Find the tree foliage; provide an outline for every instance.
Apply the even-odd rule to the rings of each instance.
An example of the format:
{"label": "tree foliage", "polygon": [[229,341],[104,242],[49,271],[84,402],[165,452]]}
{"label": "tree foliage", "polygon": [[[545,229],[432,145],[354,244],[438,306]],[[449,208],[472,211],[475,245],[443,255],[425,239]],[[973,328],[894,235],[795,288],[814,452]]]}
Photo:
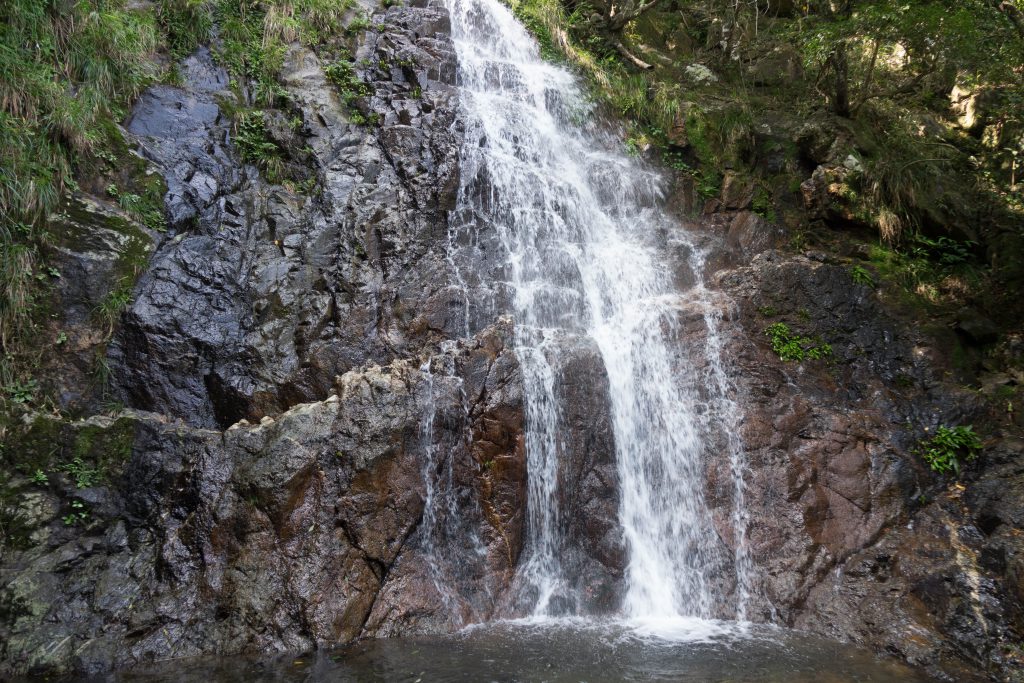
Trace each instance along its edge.
{"label": "tree foliage", "polygon": [[937,0],[909,3],[874,0],[846,0],[836,9],[826,3],[808,7],[802,18],[789,27],[789,36],[802,50],[808,66],[817,72],[817,82],[836,113],[846,116],[854,115],[867,101],[882,97],[927,96],[933,93],[947,93],[956,82],[1017,82],[1021,78],[1020,65],[1024,63],[1024,39],[1007,13],[987,0]]}

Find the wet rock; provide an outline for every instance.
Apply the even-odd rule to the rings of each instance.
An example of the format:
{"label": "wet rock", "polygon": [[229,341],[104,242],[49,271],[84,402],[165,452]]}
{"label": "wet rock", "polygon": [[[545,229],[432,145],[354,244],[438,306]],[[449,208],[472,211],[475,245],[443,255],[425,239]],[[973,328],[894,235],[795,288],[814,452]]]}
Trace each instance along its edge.
{"label": "wet rock", "polygon": [[749,208],[753,198],[754,190],[753,180],[731,171],[726,171],[722,183],[721,198],[722,208],[729,210],[739,210]]}
{"label": "wet rock", "polygon": [[211,204],[215,198],[232,190],[242,181],[243,173],[229,146],[230,120],[220,109],[215,97],[227,94],[228,76],[223,69],[214,65],[209,50],[201,48],[183,63],[184,87],[154,86],[143,93],[125,124],[127,131],[139,138],[143,155],[159,167],[167,183],[168,190],[165,199],[171,225],[183,227],[196,220]]}
{"label": "wet rock", "polygon": [[[942,680],[980,680],[988,676],[1001,678],[1017,665],[1002,643],[1012,638],[1020,611],[1018,548],[1011,530],[1020,527],[1013,498],[1019,476],[1009,441],[992,454],[993,464],[967,475],[978,479],[964,486],[942,487],[911,451],[926,426],[976,423],[985,413],[978,398],[941,381],[925,335],[892,315],[869,288],[854,287],[840,264],[768,251],[755,256],[749,265],[717,274],[718,283],[739,303],[743,332],[729,341],[727,349],[744,408],[743,438],[748,460],[747,501],[751,522],[746,536],[759,579],[752,607],[756,614],[901,657]],[[768,347],[763,328],[782,321],[801,334],[832,344],[832,360],[783,363]]]}
{"label": "wet rock", "polygon": [[755,86],[769,87],[782,85],[791,82],[800,80],[803,76],[803,61],[800,54],[794,49],[787,45],[780,45],[763,55],[756,57],[746,68],[747,79]]}
{"label": "wet rock", "polygon": [[[373,85],[364,115],[377,114],[380,127],[357,126],[327,81],[316,53],[297,45],[290,48],[282,75],[301,122],[317,186],[316,197],[267,183],[256,168],[241,164],[221,102],[228,97],[226,75],[202,48],[182,64],[184,87],[157,86],[143,93],[125,127],[166,180],[170,232],[160,241],[108,353],[112,380],[129,407],[116,424],[131,423],[128,453],[99,485],[79,489],[71,477],[51,477],[51,486],[89,506],[88,521],[64,526],[67,503],[12,483],[34,544],[5,555],[0,590],[0,669],[6,674],[92,672],[158,659],[200,654],[299,649],[348,641],[361,635],[448,629],[492,614],[522,547],[525,476],[521,387],[507,323],[456,345],[469,326],[465,293],[447,286],[447,220],[458,186],[459,129],[455,124],[455,63],[445,10],[432,6],[389,8],[355,53],[361,76]],[[57,426],[36,440],[49,448],[77,449],[77,435]],[[84,316],[95,286],[77,281]],[[41,466],[54,467],[50,450],[39,448]],[[119,245],[109,240],[110,261],[116,262]],[[101,420],[91,427],[104,433],[113,427]]]}
{"label": "wet rock", "polygon": [[[150,413],[126,412],[116,420],[95,422],[97,438],[116,426],[131,431],[130,454],[99,488],[74,492],[89,505],[90,517],[78,527],[65,527],[39,492],[26,492],[23,505],[36,511],[28,523],[49,532],[34,545],[3,558],[7,568],[0,583],[0,602],[13,606],[0,621],[4,672],[92,672],[175,656],[298,649],[349,641],[364,633],[408,632],[428,626],[435,633],[489,615],[493,597],[508,578],[509,549],[501,543],[521,541],[507,532],[524,508],[524,455],[521,442],[523,412],[514,357],[505,348],[506,328],[447,351],[430,362],[453,372],[435,377],[421,370],[422,361],[405,359],[349,372],[337,379],[334,395],[323,401],[299,405],[258,425],[238,425],[224,432],[200,429]],[[483,430],[494,433],[492,458],[512,461],[485,476],[465,436]],[[429,596],[445,587],[464,590],[478,601],[455,609]],[[495,547],[477,563],[472,548],[447,544],[475,538]],[[448,576],[425,570],[440,550],[451,553]],[[424,476],[440,476],[445,485],[428,497]],[[489,580],[495,591],[467,590]],[[408,603],[412,590],[421,602]],[[431,524],[423,523],[429,504]],[[430,461],[438,470],[424,471]]]}
{"label": "wet rock", "polygon": [[118,322],[121,306],[128,297],[137,275],[144,267],[159,236],[134,220],[118,207],[82,193],[77,193],[65,199],[60,211],[51,216],[49,225],[50,239],[46,257],[47,267],[40,272],[54,285],[49,296],[38,302],[53,311],[39,331],[41,353],[37,373],[63,409],[81,414],[97,407],[102,390],[95,378],[102,369],[103,346]]}
{"label": "wet rock", "polygon": [[586,613],[610,613],[618,609],[627,557],[619,519],[618,467],[610,418],[611,412],[608,381],[601,354],[593,343],[577,343],[561,351],[557,371],[562,380],[558,392],[562,402],[562,420],[568,436],[564,443],[565,450],[560,459],[560,511],[565,520],[563,570],[573,583],[573,592],[581,597],[582,603],[574,610]]}
{"label": "wet rock", "polygon": [[454,56],[444,31],[448,18],[441,8],[390,8],[380,34],[370,32],[356,56],[358,64],[416,64],[416,69],[374,66],[360,74],[373,85],[366,116],[377,115],[383,124],[373,129],[353,124],[313,52],[295,45],[290,51],[281,77],[302,119],[319,190],[317,200],[266,182],[254,168],[242,165],[231,141],[231,124],[217,105],[226,78],[203,49],[187,61],[184,88],[156,87],[144,93],[126,126],[168,180],[167,205],[177,234],[161,246],[139,284],[137,295],[108,354],[114,380],[127,405],[183,418],[193,425],[223,428],[243,418],[253,421],[280,412],[297,403],[325,398],[334,376],[369,362],[386,363],[460,331],[463,322],[448,313],[451,295],[440,290],[445,257],[433,242],[446,234],[446,210],[453,205],[457,176],[453,89]]}

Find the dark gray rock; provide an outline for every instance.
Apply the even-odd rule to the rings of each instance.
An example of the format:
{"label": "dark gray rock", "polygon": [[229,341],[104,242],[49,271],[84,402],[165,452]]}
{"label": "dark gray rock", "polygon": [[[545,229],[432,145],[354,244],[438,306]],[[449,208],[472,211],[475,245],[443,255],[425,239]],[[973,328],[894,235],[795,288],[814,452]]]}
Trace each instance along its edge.
{"label": "dark gray rock", "polygon": [[244,174],[229,146],[230,120],[221,110],[216,97],[233,97],[227,90],[228,80],[226,72],[213,64],[209,50],[202,48],[182,63],[184,87],[154,86],[143,93],[125,124],[127,131],[139,139],[143,155],[159,167],[169,188],[165,198],[170,224],[182,229],[199,218],[217,197],[233,190],[241,183]]}
{"label": "dark gray rock", "polygon": [[[31,547],[6,552],[0,585],[0,660],[4,674],[94,672],[167,658],[216,653],[291,651],[346,642],[366,633],[410,632],[419,627],[439,632],[490,614],[520,547],[496,525],[499,515],[524,509],[522,410],[516,359],[504,346],[510,329],[505,325],[432,358],[428,375],[420,359],[405,359],[341,375],[327,400],[299,405],[258,425],[240,423],[223,432],[201,429],[155,414],[134,412],[67,425],[43,416],[36,431],[71,430],[63,437],[73,444],[115,433],[126,435],[130,451],[97,489],[75,489],[70,482],[35,491],[25,482],[16,489],[35,535]],[[507,486],[500,471],[487,472],[465,440],[466,432],[496,431],[511,438],[503,447],[497,438],[489,457],[509,460],[501,469],[516,473]],[[57,515],[71,496],[88,504],[88,519],[69,527]],[[434,598],[442,587],[469,596],[459,611]],[[477,563],[466,539],[482,539],[495,550]],[[448,554],[443,576],[422,571],[438,552]],[[424,477],[440,476],[447,484],[430,503]],[[427,504],[441,525],[422,525]],[[457,516],[443,520],[438,513],[458,506]],[[418,614],[409,613],[412,598],[420,600]],[[437,472],[424,472],[425,462],[436,462]],[[482,591],[480,581],[490,581],[493,592]]]}
{"label": "dark gray rock", "polygon": [[991,344],[997,341],[999,336],[999,329],[994,322],[975,310],[965,308],[957,313],[957,330],[965,335],[970,343],[981,346]]}
{"label": "dark gray rock", "polygon": [[302,46],[291,48],[282,77],[300,116],[318,186],[310,197],[267,183],[253,167],[242,167],[230,140],[230,124],[215,102],[225,78],[202,50],[186,62],[184,88],[157,87],[145,92],[126,126],[168,178],[167,202],[176,234],[162,244],[138,286],[137,295],[109,352],[115,382],[128,405],[180,417],[193,425],[225,427],[240,419],[275,415],[295,403],[324,398],[335,375],[369,362],[388,362],[463,331],[453,311],[453,293],[444,287],[446,212],[453,205],[457,176],[458,131],[454,125],[454,57],[446,34],[447,14],[437,8],[390,8],[381,33],[369,32],[355,57],[375,66],[361,74],[374,88],[365,116],[378,115],[380,127],[356,126],[325,77],[317,56]]}

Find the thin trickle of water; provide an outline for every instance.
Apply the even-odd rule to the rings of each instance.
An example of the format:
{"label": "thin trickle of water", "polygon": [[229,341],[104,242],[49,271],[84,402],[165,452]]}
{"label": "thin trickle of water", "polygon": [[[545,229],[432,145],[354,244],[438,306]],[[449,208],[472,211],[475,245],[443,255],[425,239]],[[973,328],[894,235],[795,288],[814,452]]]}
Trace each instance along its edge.
{"label": "thin trickle of water", "polygon": [[[722,320],[721,307],[706,305],[704,315],[707,332],[705,353],[710,362],[710,378],[717,400],[716,410],[711,413],[718,422],[725,435],[733,489],[732,527],[735,538],[733,559],[736,579],[736,601],[735,619],[742,621],[747,619],[747,609],[753,588],[752,583],[754,571],[747,542],[746,533],[749,520],[746,504],[745,478],[746,472],[746,461],[740,436],[740,407],[734,397],[736,390],[723,365],[723,341],[720,329]],[[710,298],[705,296],[704,301],[709,302]]]}
{"label": "thin trickle of water", "polygon": [[[420,367],[424,408],[419,427],[419,441],[422,452],[421,473],[424,483],[424,498],[420,537],[431,580],[443,604],[445,612],[456,626],[465,625],[468,616],[458,582],[464,579],[468,567],[484,561],[486,549],[481,539],[472,526],[466,524],[466,517],[479,516],[479,508],[467,509],[464,499],[468,497],[455,481],[454,460],[465,447],[470,436],[468,430],[460,429],[454,442],[445,440],[436,428],[438,420],[443,418],[439,410],[438,395],[445,385],[456,384],[463,413],[456,422],[460,425],[468,424],[468,407],[463,384],[452,366],[454,342],[444,342],[440,353],[425,360]],[[476,590],[488,588],[477,585]]]}
{"label": "thin trickle of water", "polygon": [[456,598],[442,572],[444,527],[442,518],[447,507],[444,500],[451,497],[452,479],[452,469],[449,463],[441,462],[439,450],[435,442],[434,425],[437,413],[434,379],[430,358],[419,367],[424,379],[425,409],[420,423],[419,436],[424,455],[421,470],[425,488],[423,517],[420,525],[423,530],[423,547],[428,563],[431,579],[444,604],[447,614],[458,615]]}
{"label": "thin trickle of water", "polygon": [[[620,519],[629,554],[623,615],[641,620],[721,616],[725,599],[718,578],[729,565],[737,573],[731,615],[743,617],[750,584],[746,550],[742,444],[737,440],[738,412],[731,384],[721,362],[720,306],[702,285],[703,255],[661,209],[663,178],[621,153],[621,143],[582,123],[593,117],[571,73],[540,59],[535,41],[498,0],[448,0],[459,63],[465,138],[461,156],[461,186],[450,241],[463,250],[483,233],[491,233],[505,258],[492,288],[508,294],[515,321],[515,348],[522,370],[526,402],[528,475],[528,533],[517,584],[538,615],[575,613],[580,605],[561,561],[566,551],[559,506],[559,459],[563,452],[558,363],[561,354],[584,341],[597,345],[607,371],[620,491]],[[732,478],[734,550],[727,549],[715,532],[705,496],[708,461],[725,458]],[[675,265],[666,253],[666,236],[684,241],[696,285],[683,292],[675,284]],[[681,341],[697,322],[706,338],[700,348],[682,348]],[[468,296],[466,330],[470,331]]]}

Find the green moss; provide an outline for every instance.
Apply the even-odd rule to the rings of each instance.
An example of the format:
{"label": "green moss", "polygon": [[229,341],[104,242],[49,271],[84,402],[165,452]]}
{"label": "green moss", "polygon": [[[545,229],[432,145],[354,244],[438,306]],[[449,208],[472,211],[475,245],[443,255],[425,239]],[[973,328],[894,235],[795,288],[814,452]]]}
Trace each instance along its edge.
{"label": "green moss", "polygon": [[[81,250],[97,240],[108,240],[102,233],[109,231],[119,243],[118,256],[109,282],[110,290],[100,301],[93,313],[98,325],[102,327],[108,336],[112,333],[122,311],[131,301],[133,289],[138,276],[146,268],[152,249],[152,239],[134,222],[112,213],[85,200],[76,200],[67,203],[61,213],[51,222],[53,245]],[[103,249],[110,248],[104,243]]]}
{"label": "green moss", "polygon": [[108,424],[99,424],[66,421],[48,416],[38,415],[27,424],[8,427],[0,457],[7,469],[19,472],[35,480],[55,471],[64,472],[80,488],[103,484],[119,474],[130,457],[135,439],[136,421],[129,417],[121,417]]}
{"label": "green moss", "polygon": [[8,468],[26,475],[31,474],[38,470],[49,471],[60,453],[63,436],[64,422],[48,416],[37,415],[27,425],[15,423],[6,427],[6,433],[0,453],[0,457]]}
{"label": "green moss", "polygon": [[[15,492],[9,491],[6,487],[4,481],[0,480],[0,547],[5,547],[17,550],[28,549],[31,545],[31,538],[32,526],[19,509],[20,496]],[[10,607],[0,603],[0,619],[5,611],[9,611]]]}
{"label": "green moss", "polygon": [[84,425],[77,429],[70,450],[71,462],[79,462],[84,467],[94,472],[93,482],[106,481],[111,477],[120,473],[124,465],[130,458],[135,438],[136,422],[129,417],[121,417],[108,426],[92,425]]}
{"label": "green moss", "polygon": [[958,338],[955,338],[951,353],[951,362],[954,369],[963,374],[969,374],[972,368],[972,361],[971,356]]}

